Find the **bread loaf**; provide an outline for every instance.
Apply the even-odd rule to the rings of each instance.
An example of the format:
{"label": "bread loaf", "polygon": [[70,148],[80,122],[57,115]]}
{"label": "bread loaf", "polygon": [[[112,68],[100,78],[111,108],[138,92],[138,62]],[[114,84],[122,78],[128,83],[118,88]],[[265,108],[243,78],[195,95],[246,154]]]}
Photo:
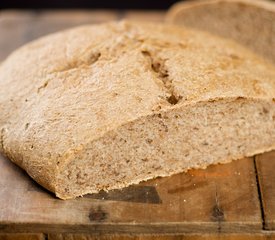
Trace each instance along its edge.
{"label": "bread loaf", "polygon": [[222,163],[271,150],[275,148],[275,71],[274,66],[265,62],[254,54],[233,42],[214,37],[209,34],[168,25],[142,23],[122,21],[96,25],[83,26],[50,35],[30,43],[11,54],[0,67],[0,107],[1,151],[15,163],[24,169],[37,182],[56,194],[58,198],[67,199],[104,190],[120,188],[160,176],[167,176],[194,168],[204,168],[211,164]]}
{"label": "bread loaf", "polygon": [[271,1],[259,0],[203,0],[201,1],[188,1],[176,3],[168,12],[166,18],[167,22],[189,27],[209,32],[223,37],[230,38],[240,43],[275,63],[275,3]]}

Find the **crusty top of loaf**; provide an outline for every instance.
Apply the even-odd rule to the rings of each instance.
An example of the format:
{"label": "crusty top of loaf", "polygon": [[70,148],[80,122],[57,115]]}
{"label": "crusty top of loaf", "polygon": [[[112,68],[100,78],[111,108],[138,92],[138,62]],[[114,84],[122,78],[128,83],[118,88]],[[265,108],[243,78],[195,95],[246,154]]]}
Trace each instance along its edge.
{"label": "crusty top of loaf", "polygon": [[273,2],[269,0],[206,0],[208,1],[202,0],[198,0],[196,1],[191,2],[193,1],[188,2],[180,1],[174,4],[169,10],[166,17],[169,22],[170,18],[174,16],[171,15],[179,14],[183,10],[193,7],[204,5],[215,4],[221,4],[225,3],[230,4],[239,4],[243,6],[252,6],[270,11],[275,11],[275,6]]}
{"label": "crusty top of loaf", "polygon": [[270,98],[275,97],[275,68],[237,44],[204,33],[167,25],[122,21],[104,24],[83,26],[46,36],[22,47],[9,56],[0,67],[0,127],[2,131],[2,150],[28,171],[28,156],[32,155],[41,166],[54,165],[60,161],[68,161],[88,143],[123,124],[146,115],[191,103],[229,97]]}

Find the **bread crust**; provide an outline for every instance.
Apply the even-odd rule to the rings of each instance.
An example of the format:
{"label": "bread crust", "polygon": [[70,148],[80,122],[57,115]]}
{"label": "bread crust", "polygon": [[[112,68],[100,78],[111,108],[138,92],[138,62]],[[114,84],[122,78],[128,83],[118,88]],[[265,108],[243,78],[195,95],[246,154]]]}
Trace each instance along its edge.
{"label": "bread crust", "polygon": [[168,11],[165,18],[166,22],[193,28],[200,30],[206,31],[219,36],[232,39],[240,43],[266,58],[274,63],[275,63],[275,53],[273,50],[275,35],[274,29],[275,25],[275,3],[271,1],[261,0],[210,0],[202,1],[189,1],[179,2],[173,5]]}
{"label": "bread crust", "polygon": [[252,6],[260,8],[264,8],[267,11],[275,12],[275,7],[274,3],[271,2],[273,1],[259,0],[206,0],[208,1],[202,0],[198,0],[196,1],[178,2],[173,5],[169,10],[167,13],[166,17],[166,21],[172,23],[173,23],[174,19],[176,15],[181,14],[181,11],[189,10],[189,8],[201,6],[205,6],[211,4],[227,3],[238,4],[244,4],[247,6]]}
{"label": "bread crust", "polygon": [[[83,26],[47,36],[24,46],[10,55],[0,67],[0,101],[1,151],[22,168],[37,182],[62,198],[68,198],[62,193],[57,193],[56,185],[58,176],[70,162],[86,150],[89,143],[93,142],[125,124],[137,121],[144,117],[180,108],[192,104],[235,98],[254,99],[272,101],[275,95],[275,71],[273,66],[242,47],[230,41],[223,40],[205,33],[184,29],[169,25],[141,23],[123,21],[97,25]],[[255,149],[255,153],[261,152]]]}

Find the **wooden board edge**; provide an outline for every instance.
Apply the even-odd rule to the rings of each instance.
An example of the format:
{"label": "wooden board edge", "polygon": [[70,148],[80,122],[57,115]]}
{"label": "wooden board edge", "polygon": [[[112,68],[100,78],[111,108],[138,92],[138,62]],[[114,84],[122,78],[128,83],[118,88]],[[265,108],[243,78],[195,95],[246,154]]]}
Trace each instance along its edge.
{"label": "wooden board edge", "polygon": [[205,240],[207,239],[218,240],[222,239],[227,240],[255,240],[268,239],[270,240],[275,239],[275,232],[263,232],[255,234],[253,233],[237,234],[216,234],[218,233],[210,234],[206,233],[206,234],[183,234],[177,235],[179,234],[161,235],[147,235],[149,234],[141,235],[101,235],[73,234],[75,233],[69,234],[48,234],[48,240],[75,240],[79,239],[84,240],[82,239],[97,240],[101,239],[104,240]]}
{"label": "wooden board edge", "polygon": [[268,208],[267,204],[265,200],[264,191],[264,182],[263,175],[260,164],[261,158],[268,156],[269,152],[267,153],[265,153],[257,155],[254,158],[255,166],[256,170],[256,174],[258,190],[261,207],[263,223],[263,230],[274,231],[275,229],[275,219],[269,219],[269,217],[266,209]]}
{"label": "wooden board edge", "polygon": [[68,233],[72,232],[77,233],[82,233],[113,234],[170,234],[202,233],[200,232],[209,233],[256,233],[261,231],[261,227],[254,223],[247,223],[241,224],[238,222],[231,222],[228,224],[225,222],[213,222],[203,223],[199,222],[195,223],[190,223],[186,222],[184,223],[175,223],[143,224],[120,224],[116,223],[112,224],[107,224],[101,223],[86,225],[77,224],[73,225],[57,224],[58,225],[40,224],[27,223],[21,224],[14,224],[10,223],[2,224],[0,222],[0,232],[10,233],[15,232],[23,233],[26,232],[34,232],[61,233]]}
{"label": "wooden board edge", "polygon": [[40,233],[1,233],[1,230],[0,232],[0,240],[46,240],[48,236],[46,234]]}

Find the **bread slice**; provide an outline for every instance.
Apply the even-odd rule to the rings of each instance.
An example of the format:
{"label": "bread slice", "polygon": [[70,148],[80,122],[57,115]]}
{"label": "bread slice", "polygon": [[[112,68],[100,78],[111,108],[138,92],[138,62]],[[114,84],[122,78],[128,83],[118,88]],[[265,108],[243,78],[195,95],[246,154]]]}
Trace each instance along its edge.
{"label": "bread slice", "polygon": [[206,0],[202,1],[189,1],[176,3],[168,12],[166,18],[167,22],[190,27],[206,31],[224,37],[233,39],[275,63],[275,3],[271,1],[257,0]]}
{"label": "bread slice", "polygon": [[67,199],[104,190],[120,188],[159,176],[167,176],[194,168],[204,168],[211,164],[222,163],[270,150],[275,148],[275,70],[273,65],[267,63],[237,44],[203,33],[168,25],[141,23],[123,21],[97,25],[83,26],[41,38],[15,51],[0,67],[0,106],[1,150],[14,162],[26,170],[33,179],[63,199]]}

